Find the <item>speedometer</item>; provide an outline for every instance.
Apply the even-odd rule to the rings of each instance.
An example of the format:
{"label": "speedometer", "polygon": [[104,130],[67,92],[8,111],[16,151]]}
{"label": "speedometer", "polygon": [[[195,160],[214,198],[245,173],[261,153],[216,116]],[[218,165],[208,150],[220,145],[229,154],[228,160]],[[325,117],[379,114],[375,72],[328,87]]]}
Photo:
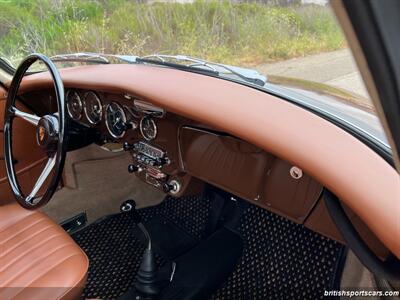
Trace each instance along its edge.
{"label": "speedometer", "polygon": [[94,92],[90,91],[91,92],[87,92],[84,99],[84,104],[85,102],[84,108],[85,114],[89,122],[93,124],[97,124],[101,121],[102,115],[102,104],[99,98]]}
{"label": "speedometer", "polygon": [[126,121],[127,121],[125,113],[123,109],[118,103],[114,102],[112,102],[107,106],[106,111],[106,125],[109,132],[114,138],[120,138],[124,136],[126,128]]}
{"label": "speedometer", "polygon": [[81,118],[83,110],[83,107],[81,99],[79,95],[76,91],[69,90],[66,95],[67,106],[67,110],[70,117],[75,120],[79,120]]}

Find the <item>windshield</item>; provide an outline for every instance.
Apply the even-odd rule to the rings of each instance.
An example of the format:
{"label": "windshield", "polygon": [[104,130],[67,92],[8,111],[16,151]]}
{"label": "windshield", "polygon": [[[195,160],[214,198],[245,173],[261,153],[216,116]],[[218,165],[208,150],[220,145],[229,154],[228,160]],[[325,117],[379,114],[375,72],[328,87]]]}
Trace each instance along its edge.
{"label": "windshield", "polygon": [[[126,57],[144,57],[164,63],[172,60],[159,57],[174,56],[172,63],[189,65],[193,63],[176,59],[176,55],[225,65],[217,68],[207,66],[208,72],[231,73],[232,77],[262,86],[266,84],[288,88],[309,98],[315,93],[334,96],[341,104],[327,104],[327,98],[319,100],[325,107],[334,105],[336,110],[360,120],[360,116],[340,107],[344,104],[354,105],[369,114],[374,114],[374,109],[342,32],[326,0],[200,1],[183,0],[177,1],[152,1],[148,0],[128,1],[122,0],[96,1],[67,0],[63,1],[39,0],[0,1],[0,56],[11,65],[16,66],[23,57],[32,52],[36,52],[55,57],[60,68],[76,63],[116,63],[136,61]],[[64,54],[89,53],[99,57],[80,57],[74,62]],[[102,58],[97,54],[120,55],[118,59]],[[382,131],[377,121],[375,130]]]}

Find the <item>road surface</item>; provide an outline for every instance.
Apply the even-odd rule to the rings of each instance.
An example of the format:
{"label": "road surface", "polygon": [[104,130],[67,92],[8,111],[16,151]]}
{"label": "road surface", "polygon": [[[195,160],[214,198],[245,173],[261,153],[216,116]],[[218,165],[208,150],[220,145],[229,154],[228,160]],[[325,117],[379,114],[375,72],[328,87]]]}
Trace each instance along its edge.
{"label": "road surface", "polygon": [[[369,103],[369,96],[352,56],[349,50],[345,49],[332,52],[325,53],[273,63],[260,65],[256,69],[261,73],[267,75],[276,75],[303,79],[323,83],[344,89],[361,96]],[[354,125],[365,130],[386,145],[388,145],[386,137],[378,119],[374,116],[362,110],[359,110],[340,101],[336,102],[328,101],[323,95],[317,100],[308,99],[311,103],[325,109],[338,115],[347,115],[350,122]]]}
{"label": "road surface", "polygon": [[268,75],[277,75],[298,78],[323,83],[348,90],[356,94],[358,94],[366,98],[369,98],[368,93],[358,71],[350,50],[346,49],[341,50],[313,55],[301,58],[297,58],[279,62],[259,65],[256,68],[260,73]]}

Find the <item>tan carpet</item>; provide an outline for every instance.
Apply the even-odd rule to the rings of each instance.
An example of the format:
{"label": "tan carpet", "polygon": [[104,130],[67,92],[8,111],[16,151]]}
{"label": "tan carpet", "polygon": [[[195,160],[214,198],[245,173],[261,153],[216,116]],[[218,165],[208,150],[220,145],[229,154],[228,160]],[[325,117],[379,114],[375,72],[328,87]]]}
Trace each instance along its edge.
{"label": "tan carpet", "polygon": [[85,211],[87,212],[89,223],[103,216],[113,213],[118,212],[120,203],[128,199],[134,199],[137,203],[138,207],[142,207],[159,204],[164,198],[165,194],[138,179],[136,175],[128,173],[127,167],[131,160],[129,154],[124,152],[115,153],[107,152],[95,145],[93,145],[68,154],[65,170],[66,184],[67,186],[58,191],[47,205],[43,209],[48,215],[58,222],[75,215],[80,212]]}

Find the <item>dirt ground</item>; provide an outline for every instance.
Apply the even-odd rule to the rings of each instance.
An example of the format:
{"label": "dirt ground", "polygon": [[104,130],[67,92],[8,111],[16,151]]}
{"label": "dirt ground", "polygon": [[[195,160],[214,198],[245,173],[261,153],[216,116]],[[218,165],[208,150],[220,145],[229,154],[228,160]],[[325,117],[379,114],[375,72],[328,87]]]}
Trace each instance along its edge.
{"label": "dirt ground", "polygon": [[256,68],[260,73],[268,75],[275,75],[298,78],[327,84],[347,90],[353,93],[358,94],[366,98],[369,98],[368,93],[366,89],[351,53],[348,49],[341,50],[302,57],[279,62],[259,65]]}

